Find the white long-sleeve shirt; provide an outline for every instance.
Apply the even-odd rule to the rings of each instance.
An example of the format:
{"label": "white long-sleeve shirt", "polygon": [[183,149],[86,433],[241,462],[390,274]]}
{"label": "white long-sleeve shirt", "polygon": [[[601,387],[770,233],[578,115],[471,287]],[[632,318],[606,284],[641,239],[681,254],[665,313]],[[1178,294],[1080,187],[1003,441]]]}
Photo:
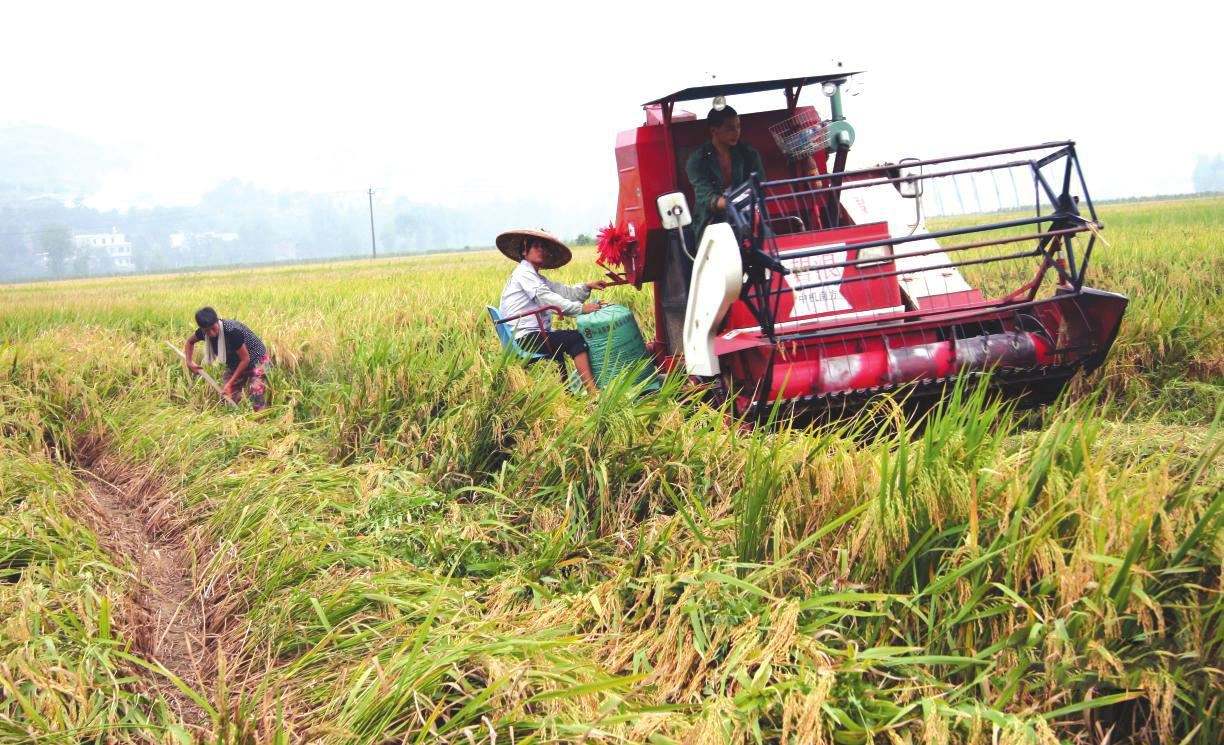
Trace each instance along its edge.
{"label": "white long-sleeve shirt", "polygon": [[[585,284],[573,285],[564,285],[543,277],[529,261],[523,259],[513,271],[501,295],[499,311],[502,316],[506,317],[550,305],[559,306],[565,315],[577,315],[581,313],[583,302],[591,295],[591,290]],[[542,329],[535,314],[525,316],[509,323],[516,339],[535,331],[550,331],[552,311],[543,311],[540,315],[544,322]]]}

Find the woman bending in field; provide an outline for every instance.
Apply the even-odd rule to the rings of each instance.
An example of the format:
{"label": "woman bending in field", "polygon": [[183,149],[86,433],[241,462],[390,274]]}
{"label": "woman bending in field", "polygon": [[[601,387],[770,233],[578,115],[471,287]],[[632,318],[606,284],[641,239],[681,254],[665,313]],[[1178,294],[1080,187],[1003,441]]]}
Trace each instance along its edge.
{"label": "woman bending in field", "polygon": [[572,259],[571,251],[559,240],[546,232],[533,230],[516,230],[503,233],[496,238],[496,245],[505,256],[518,263],[501,295],[499,312],[504,317],[528,313],[509,323],[514,337],[523,348],[541,353],[559,364],[564,379],[565,371],[564,355],[572,358],[582,382],[591,393],[597,392],[586,342],[578,331],[554,331],[551,327],[552,312],[543,306],[557,306],[566,315],[576,315],[593,312],[603,306],[600,302],[587,302],[592,289],[602,289],[608,285],[603,281],[593,281],[571,286],[558,283],[541,276],[540,269],[560,268]]}
{"label": "woman bending in field", "polygon": [[259,411],[266,407],[267,386],[265,376],[269,360],[265,346],[259,337],[241,322],[229,319],[220,319],[212,307],[203,307],[194,314],[198,329],[185,340],[184,355],[188,368],[194,373],[201,372],[201,366],[194,363],[193,357],[195,343],[205,341],[205,363],[225,363],[228,369],[228,375],[223,388],[223,394],[236,402],[242,397],[243,389],[247,390],[254,410]]}

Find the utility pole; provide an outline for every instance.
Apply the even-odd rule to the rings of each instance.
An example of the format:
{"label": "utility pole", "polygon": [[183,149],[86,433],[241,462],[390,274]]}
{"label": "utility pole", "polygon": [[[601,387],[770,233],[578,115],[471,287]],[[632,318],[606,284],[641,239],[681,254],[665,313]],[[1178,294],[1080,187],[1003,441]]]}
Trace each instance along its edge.
{"label": "utility pole", "polygon": [[372,201],[374,193],[374,190],[371,186],[368,191],[369,201],[370,226],[371,238],[371,244],[372,258],[376,259],[377,257],[375,238],[375,234],[373,210],[373,205]]}

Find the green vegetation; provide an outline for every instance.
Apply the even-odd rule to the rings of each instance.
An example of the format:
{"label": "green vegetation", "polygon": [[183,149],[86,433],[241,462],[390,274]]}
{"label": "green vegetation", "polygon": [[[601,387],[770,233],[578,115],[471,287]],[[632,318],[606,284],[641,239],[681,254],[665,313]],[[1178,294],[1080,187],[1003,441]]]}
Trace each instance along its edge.
{"label": "green vegetation", "polygon": [[[1061,405],[1021,416],[969,389],[959,390],[918,430],[881,405],[875,416],[807,432],[775,427],[744,431],[717,411],[688,400],[678,379],[641,398],[629,384],[614,385],[596,401],[566,394],[551,366],[524,367],[501,356],[482,306],[496,298],[510,264],[494,252],[171,277],[0,287],[0,742],[535,742],[768,743],[1149,741],[1214,743],[1224,739],[1221,711],[1222,413],[1224,406],[1224,199],[1106,208],[1107,241],[1094,257],[1092,284],[1128,294],[1133,302],[1108,366]],[[184,374],[164,341],[181,342],[196,307],[208,303],[252,326],[273,348],[272,405],[261,414],[223,409]],[[649,325],[650,295],[621,287],[607,293]],[[106,528],[125,515],[150,527],[135,538]],[[590,252],[580,251],[568,276],[588,275]],[[153,586],[179,571],[184,585]]]}

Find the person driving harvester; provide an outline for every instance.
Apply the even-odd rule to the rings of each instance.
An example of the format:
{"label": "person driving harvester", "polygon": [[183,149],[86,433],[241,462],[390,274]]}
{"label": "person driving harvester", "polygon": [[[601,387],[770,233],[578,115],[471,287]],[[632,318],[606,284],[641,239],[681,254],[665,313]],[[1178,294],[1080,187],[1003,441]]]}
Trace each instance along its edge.
{"label": "person driving harvester", "polygon": [[[767,177],[760,152],[742,140],[740,119],[735,109],[724,104],[719,108],[720,101],[716,98],[714,107],[709,112],[706,118],[710,140],[695,150],[686,160],[686,173],[694,192],[693,227],[698,241],[707,225],[725,220],[726,200],[723,195],[726,190],[745,182],[754,171],[762,181]],[[820,175],[815,160],[809,157],[799,161],[796,172],[808,176]]]}
{"label": "person driving harvester", "polygon": [[723,191],[743,182],[754,172],[764,179],[765,171],[759,152],[746,143],[740,141],[741,129],[738,113],[730,106],[719,107],[715,106],[709,112],[706,118],[710,140],[699,147],[687,158],[686,173],[694,191],[693,227],[698,240],[708,224],[722,220],[726,205]]}
{"label": "person driving harvester", "polygon": [[570,249],[548,232],[524,229],[504,232],[497,237],[496,244],[502,254],[519,263],[511,275],[500,298],[499,313],[505,318],[527,313],[509,322],[515,340],[525,349],[538,352],[557,362],[564,381],[566,373],[564,356],[572,357],[576,369],[587,390],[593,394],[597,392],[587,344],[579,332],[572,330],[551,330],[552,311],[544,308],[551,305],[561,308],[564,315],[573,316],[593,312],[603,307],[603,303],[588,301],[592,290],[606,288],[606,281],[592,281],[575,285],[566,285],[549,280],[539,273],[541,269],[554,269],[568,264],[572,257]]}

